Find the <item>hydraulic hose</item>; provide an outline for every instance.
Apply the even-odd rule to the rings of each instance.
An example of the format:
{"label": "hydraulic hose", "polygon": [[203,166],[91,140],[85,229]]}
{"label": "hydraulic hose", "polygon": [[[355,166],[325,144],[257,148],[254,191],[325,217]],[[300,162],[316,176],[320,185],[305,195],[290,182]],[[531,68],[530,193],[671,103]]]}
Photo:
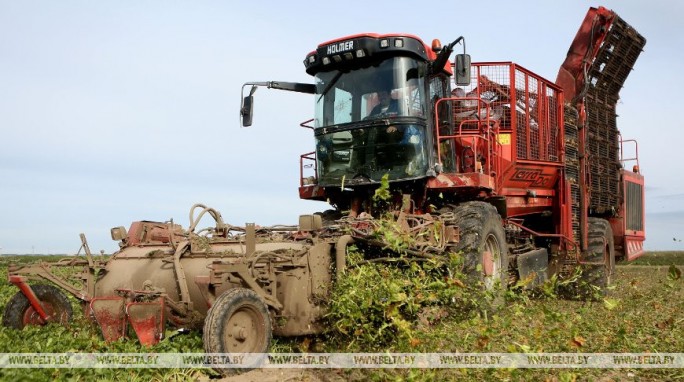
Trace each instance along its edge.
{"label": "hydraulic hose", "polygon": [[336,259],[336,276],[339,280],[346,268],[346,249],[349,245],[354,243],[354,238],[350,235],[344,235],[338,239],[335,247]]}

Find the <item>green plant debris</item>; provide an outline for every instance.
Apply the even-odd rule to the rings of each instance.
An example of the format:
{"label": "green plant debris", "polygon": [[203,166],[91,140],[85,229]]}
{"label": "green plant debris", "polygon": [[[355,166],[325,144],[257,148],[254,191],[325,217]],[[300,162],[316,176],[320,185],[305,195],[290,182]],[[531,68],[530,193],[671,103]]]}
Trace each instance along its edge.
{"label": "green plant debris", "polygon": [[387,202],[390,200],[391,196],[389,184],[389,174],[384,174],[381,179],[381,183],[380,187],[376,189],[374,193],[373,200],[376,203]]}
{"label": "green plant debris", "polygon": [[[561,280],[554,278],[536,290],[523,290],[524,280],[506,293],[507,304],[492,315],[477,314],[458,303],[459,299],[467,301],[469,291],[455,282],[443,282],[435,268],[421,269],[422,263],[399,269],[396,265],[372,263],[350,268],[347,279],[341,283],[332,302],[330,317],[335,327],[325,340],[325,351],[374,352],[560,352],[606,353],[649,352],[656,353],[679,352],[684,348],[684,338],[679,334],[684,327],[684,320],[678,319],[684,310],[684,283],[671,281],[677,278],[677,272],[666,266],[631,267],[628,263],[619,263],[615,277],[615,283],[608,296],[598,300],[585,301],[558,297],[558,291],[575,282],[573,278]],[[598,380],[609,374],[609,380],[670,380],[684,378],[684,371],[667,369],[617,370],[587,369],[569,371],[560,369],[480,369],[437,369],[433,370],[387,370],[370,372],[370,378],[380,380],[512,380],[516,381],[539,380]],[[357,262],[361,256],[354,251],[351,258]],[[457,304],[448,298],[450,292],[456,298]]]}
{"label": "green plant debris", "polygon": [[[556,298],[553,282],[546,286],[546,292],[508,291],[506,305],[493,314],[483,315],[467,311],[459,302],[474,298],[458,278],[443,273],[436,262],[413,262],[401,260],[390,264],[364,263],[360,253],[352,252],[348,258],[350,266],[334,295],[329,320],[335,326],[327,335],[276,339],[270,350],[274,352],[374,352],[382,351],[405,352],[626,352],[677,353],[684,349],[684,321],[681,317],[684,310],[684,283],[668,265],[682,266],[678,262],[683,253],[672,253],[670,263],[665,256],[657,256],[661,266],[635,266],[619,263],[615,277],[615,287],[605,299],[617,305],[609,310],[603,301],[579,301]],[[652,381],[684,379],[684,371],[677,369],[574,369],[377,369],[340,371],[322,370],[309,372],[334,380],[457,381],[505,380],[516,381],[568,381],[617,380]],[[103,341],[98,328],[82,315],[77,300],[70,297],[74,310],[74,321],[68,328],[52,324],[45,327],[31,327],[18,331],[0,326],[0,346],[4,352],[202,352],[201,332],[170,336],[176,332],[170,329],[165,339],[151,348],[143,348],[135,338],[108,344]],[[132,369],[0,369],[0,380],[35,381],[71,380],[192,381],[217,376],[211,370]],[[7,282],[0,284],[0,312],[18,289]],[[24,263],[32,258],[0,256],[0,275],[6,275],[9,261]]]}
{"label": "green plant debris", "polygon": [[[348,258],[349,268],[343,279],[337,280],[329,305],[329,312],[327,318],[334,330],[328,334],[333,337],[352,338],[345,350],[356,351],[377,351],[407,349],[416,344],[416,333],[421,330],[428,330],[447,318],[454,319],[461,319],[477,311],[477,307],[488,298],[477,286],[468,286],[462,281],[464,277],[448,265],[451,259],[419,261],[414,261],[403,255],[390,262],[365,262],[360,251],[352,246]],[[404,247],[403,242],[397,247]],[[451,263],[459,263],[457,259]]]}

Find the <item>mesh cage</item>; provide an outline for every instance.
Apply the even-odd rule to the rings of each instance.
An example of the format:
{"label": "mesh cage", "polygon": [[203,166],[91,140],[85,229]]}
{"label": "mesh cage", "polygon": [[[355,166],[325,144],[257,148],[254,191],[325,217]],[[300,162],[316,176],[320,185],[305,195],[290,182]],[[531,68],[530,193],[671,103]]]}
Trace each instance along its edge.
{"label": "mesh cage", "polygon": [[561,106],[560,93],[552,83],[513,63],[476,63],[472,65],[470,86],[457,88],[453,91],[454,96],[466,98],[454,108],[454,118],[458,131],[467,131],[475,126],[472,121],[486,118],[497,122],[501,133],[512,133],[515,159],[549,162],[560,162],[561,138]]}

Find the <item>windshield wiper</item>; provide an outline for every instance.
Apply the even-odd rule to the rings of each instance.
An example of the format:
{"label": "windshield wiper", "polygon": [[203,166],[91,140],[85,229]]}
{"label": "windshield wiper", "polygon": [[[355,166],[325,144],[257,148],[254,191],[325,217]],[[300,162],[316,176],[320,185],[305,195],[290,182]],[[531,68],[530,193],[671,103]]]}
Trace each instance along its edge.
{"label": "windshield wiper", "polygon": [[319,98],[316,102],[316,103],[320,102],[320,101],[335,84],[339,79],[343,73],[342,71],[338,71],[338,72],[328,84],[321,94]]}

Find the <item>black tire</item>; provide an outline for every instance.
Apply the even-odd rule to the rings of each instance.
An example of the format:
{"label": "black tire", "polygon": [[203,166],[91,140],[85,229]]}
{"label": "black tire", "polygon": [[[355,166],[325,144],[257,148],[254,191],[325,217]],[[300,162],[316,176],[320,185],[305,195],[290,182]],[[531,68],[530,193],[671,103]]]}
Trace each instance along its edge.
{"label": "black tire", "polygon": [[[272,327],[268,307],[255,291],[242,288],[234,288],[225,292],[218,297],[209,310],[205,319],[203,337],[204,349],[206,353],[267,353],[272,337]],[[225,375],[241,373],[249,369],[249,364],[246,369],[215,369]]]}
{"label": "black tire", "polygon": [[[73,314],[71,303],[63,292],[55,286],[39,284],[30,286],[39,300],[40,300],[45,311],[52,318],[47,322],[57,322],[66,325],[71,321]],[[5,308],[2,322],[4,326],[20,330],[29,325],[36,325],[40,326],[45,325],[38,314],[31,305],[27,297],[20,290],[10,299]]]}
{"label": "black tire", "polygon": [[[508,248],[504,229],[502,224],[502,220],[495,207],[488,203],[477,201],[471,201],[455,206],[446,207],[445,210],[453,214],[453,219],[450,224],[457,226],[460,235],[458,243],[450,248],[450,252],[460,254],[463,258],[463,273],[485,290],[492,293],[492,299],[489,308],[495,308],[502,304],[508,277]],[[491,260],[492,267],[488,269],[484,258]]]}
{"label": "black tire", "polygon": [[587,223],[589,227],[587,252],[581,257],[584,261],[592,264],[580,264],[573,275],[565,275],[569,280],[560,287],[559,291],[564,298],[580,300],[599,300],[607,295],[615,273],[615,245],[613,237],[613,230],[607,220],[598,218],[589,218]]}
{"label": "black tire", "polygon": [[336,210],[329,209],[329,210],[313,213],[316,215],[320,215],[324,227],[325,227],[336,224],[336,220],[342,219],[342,215],[340,211]]}
{"label": "black tire", "polygon": [[585,265],[580,276],[579,284],[578,297],[593,299],[602,297],[606,295],[611,285],[615,272],[615,253],[613,232],[609,222],[607,220],[599,218],[588,218],[588,250],[584,260],[591,262],[602,262],[602,265]]}

